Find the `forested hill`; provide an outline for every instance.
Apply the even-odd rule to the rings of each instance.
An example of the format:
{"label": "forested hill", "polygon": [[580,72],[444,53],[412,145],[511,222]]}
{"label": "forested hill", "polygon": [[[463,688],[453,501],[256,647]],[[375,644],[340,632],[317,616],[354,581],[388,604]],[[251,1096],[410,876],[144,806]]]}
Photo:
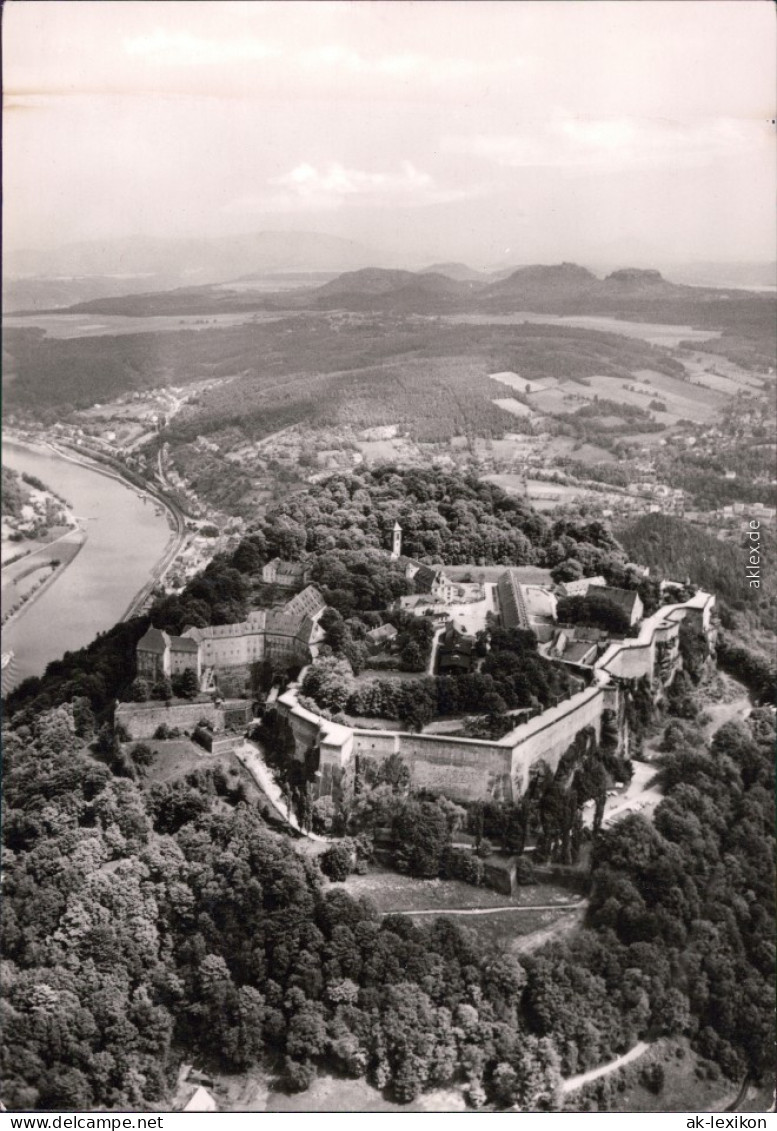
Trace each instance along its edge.
{"label": "forested hill", "polygon": [[[331,604],[340,609],[382,610],[403,591],[404,571],[388,558],[395,521],[403,527],[403,554],[431,563],[486,565],[535,565],[548,568],[561,580],[603,573],[610,583],[636,588],[640,581],[625,565],[627,557],[604,522],[590,518],[549,520],[527,503],[476,477],[427,469],[403,470],[388,466],[327,478],[275,507],[253,528],[232,556],[219,556],[178,595],[160,600],[150,613],[154,624],[178,633],[186,625],[224,624],[244,619],[264,564],[274,557],[307,562]],[[9,695],[5,708],[10,714],[53,707],[76,696],[86,696],[97,711],[113,701],[134,677],[134,645],[147,626],[149,618],[140,618],[116,627],[89,645],[51,664],[42,678],[27,679]]]}
{"label": "forested hill", "polygon": [[[385,916],[324,881],[315,862],[294,853],[292,841],[269,830],[259,809],[218,765],[169,780],[148,779],[149,749],[120,747],[118,735],[96,717],[134,676],[134,646],[149,620],[121,624],[13,693],[3,732],[4,851],[2,1049],[3,1102],[10,1110],[165,1110],[181,1060],[228,1072],[258,1069],[287,1091],[303,1091],[320,1071],[368,1080],[402,1103],[429,1089],[456,1085],[473,1107],[558,1109],[561,1078],[596,1066],[626,1051],[637,1039],[685,1034],[733,1080],[764,1077],[773,1065],[773,718],[766,709],[722,729],[708,749],[700,729],[671,722],[662,742],[665,797],[652,824],[635,813],[594,843],[591,914],[585,931],[521,959],[483,942],[445,916],[416,925],[406,917]],[[270,513],[230,558],[219,558],[188,586],[175,613],[205,623],[239,618],[264,561],[275,555],[311,561],[336,593],[348,591],[362,609],[382,600],[401,571],[383,554],[395,516],[404,522],[413,553],[446,555],[504,561],[525,545],[531,560],[622,571],[622,552],[603,524],[547,520],[475,478],[386,468],[345,479],[336,476]],[[407,818],[425,832],[434,806],[409,796]]]}
{"label": "forested hill", "polygon": [[[762,1080],[773,1065],[773,720],[767,711],[756,712],[749,724],[727,724],[706,751],[697,730],[675,727],[663,768],[666,793],[653,826],[638,813],[615,825],[595,846],[590,929],[523,959],[487,946],[445,916],[418,925],[397,916],[380,917],[369,905],[322,881],[314,861],[296,855],[289,840],[269,832],[260,815],[218,770],[204,770],[172,782],[144,783],[141,760],[111,758],[112,747],[93,733],[94,720],[84,699],[32,715],[4,732],[4,850],[2,1050],[3,1101],[9,1110],[166,1110],[180,1061],[196,1061],[215,1071],[262,1070],[286,1091],[303,1091],[320,1071],[367,1079],[402,1103],[431,1088],[459,1085],[473,1107],[557,1110],[561,1077],[594,1067],[628,1050],[637,1039],[688,1033],[696,1049],[737,1082],[747,1073]],[[413,821],[423,823],[431,806],[411,801]]]}
{"label": "forested hill", "polygon": [[288,553],[344,548],[372,547],[390,550],[393,525],[398,521],[403,531],[403,553],[429,562],[514,565],[535,564],[550,568],[566,563],[578,575],[615,567],[626,558],[604,521],[590,519],[553,521],[538,513],[526,502],[477,477],[428,469],[401,470],[390,465],[345,475],[336,475],[293,496],[267,514],[269,525],[286,529]]}

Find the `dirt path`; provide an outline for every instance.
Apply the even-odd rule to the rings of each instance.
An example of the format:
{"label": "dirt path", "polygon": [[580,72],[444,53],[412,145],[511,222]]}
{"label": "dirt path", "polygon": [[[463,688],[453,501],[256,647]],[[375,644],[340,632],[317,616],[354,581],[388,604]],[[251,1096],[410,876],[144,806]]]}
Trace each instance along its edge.
{"label": "dirt path", "polygon": [[571,913],[558,917],[552,924],[517,938],[511,944],[511,952],[517,955],[529,953],[551,942],[559,940],[572,932],[582,923],[587,906],[587,899],[575,906]]}
{"label": "dirt path", "polygon": [[577,910],[582,908],[586,905],[586,900],[580,900],[573,903],[561,903],[538,905],[502,905],[483,908],[432,908],[390,911],[384,911],[383,915],[420,916],[443,916],[454,915],[458,916],[475,915],[487,915],[500,913],[548,911],[559,910]]}
{"label": "dirt path", "polygon": [[445,628],[439,628],[435,631],[430,652],[430,656],[427,667],[427,675],[434,675],[437,658],[437,654],[440,642],[445,632]]}
{"label": "dirt path", "polygon": [[647,1043],[641,1040],[628,1052],[606,1064],[582,1074],[577,1075],[562,1081],[562,1092],[567,1093],[575,1090],[593,1081],[611,1073],[642,1056],[651,1046]]}
{"label": "dirt path", "polygon": [[255,743],[245,740],[235,751],[236,757],[251,775],[276,811],[287,824],[302,836],[321,844],[329,843],[328,838],[302,830],[294,813],[289,811],[283,798],[281,790],[263,759],[261,751]]}

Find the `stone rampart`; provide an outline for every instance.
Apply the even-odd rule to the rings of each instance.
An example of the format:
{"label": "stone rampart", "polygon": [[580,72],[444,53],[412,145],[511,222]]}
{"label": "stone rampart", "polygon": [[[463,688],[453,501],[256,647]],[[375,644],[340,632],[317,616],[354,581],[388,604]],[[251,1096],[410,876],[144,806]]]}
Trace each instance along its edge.
{"label": "stone rampart", "polygon": [[595,684],[518,726],[496,742],[448,736],[351,727],[331,722],[299,704],[293,688],[278,699],[278,707],[290,721],[300,757],[315,743],[320,749],[320,792],[327,792],[326,782],[348,770],[354,757],[380,761],[397,752],[409,766],[413,788],[439,792],[455,800],[516,799],[526,791],[532,766],[542,761],[554,772],[562,756],[582,730],[591,726],[599,740],[603,712],[608,709],[620,714],[618,680],[654,676],[657,644],[668,643],[675,649],[680,622],[688,615],[708,630],[715,597],[699,592],[690,602],[662,609],[643,621],[638,637],[611,645],[595,665]]}
{"label": "stone rampart", "polygon": [[528,785],[531,767],[540,761],[547,763],[551,770],[555,771],[561,758],[581,730],[591,726],[596,733],[597,741],[601,736],[601,719],[603,711],[611,706],[612,697],[607,695],[603,687],[594,686],[586,689],[555,707],[539,715],[505,737],[511,741],[511,766],[510,770],[513,798],[521,797]]}
{"label": "stone rampart", "polygon": [[431,735],[400,733],[399,738],[399,753],[410,769],[413,789],[438,792],[457,800],[472,801],[489,798],[512,801],[510,770],[511,750],[496,743]]}
{"label": "stone rampart", "polygon": [[193,730],[201,719],[207,719],[217,731],[224,730],[224,713],[211,702],[177,703],[168,705],[162,702],[148,702],[146,703],[119,703],[115,710],[115,724],[124,726],[132,739],[152,738],[159,726],[164,725],[182,730]]}

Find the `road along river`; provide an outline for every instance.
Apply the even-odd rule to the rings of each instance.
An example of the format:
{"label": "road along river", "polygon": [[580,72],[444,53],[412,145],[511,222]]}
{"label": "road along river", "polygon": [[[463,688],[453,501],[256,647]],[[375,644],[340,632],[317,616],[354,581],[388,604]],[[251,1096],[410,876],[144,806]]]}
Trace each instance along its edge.
{"label": "road along river", "polygon": [[99,632],[106,631],[122,618],[135,595],[143,588],[174,537],[166,514],[160,504],[119,480],[57,454],[47,448],[23,446],[7,440],[3,444],[3,463],[17,471],[31,473],[69,502],[87,532],[86,543],[76,557],[38,597],[31,600],[2,630],[2,650],[14,652],[13,685],[29,676],[42,674],[48,662],[89,643]]}

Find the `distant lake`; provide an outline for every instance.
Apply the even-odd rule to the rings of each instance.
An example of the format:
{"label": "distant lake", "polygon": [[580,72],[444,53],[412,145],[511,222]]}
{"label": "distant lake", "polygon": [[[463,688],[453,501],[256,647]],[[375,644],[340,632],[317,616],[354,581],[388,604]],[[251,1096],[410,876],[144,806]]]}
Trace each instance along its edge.
{"label": "distant lake", "polygon": [[16,683],[31,675],[41,675],[49,662],[89,643],[97,634],[110,628],[122,617],[133,598],[145,584],[163,554],[171,534],[166,515],[158,513],[158,504],[151,500],[144,502],[134,490],[96,471],[63,458],[44,448],[32,449],[4,441],[2,449],[2,462],[15,470],[36,476],[71,504],[77,517],[84,519],[88,540],[75,559],[37,600],[33,600],[2,632],[2,649],[14,651]]}

